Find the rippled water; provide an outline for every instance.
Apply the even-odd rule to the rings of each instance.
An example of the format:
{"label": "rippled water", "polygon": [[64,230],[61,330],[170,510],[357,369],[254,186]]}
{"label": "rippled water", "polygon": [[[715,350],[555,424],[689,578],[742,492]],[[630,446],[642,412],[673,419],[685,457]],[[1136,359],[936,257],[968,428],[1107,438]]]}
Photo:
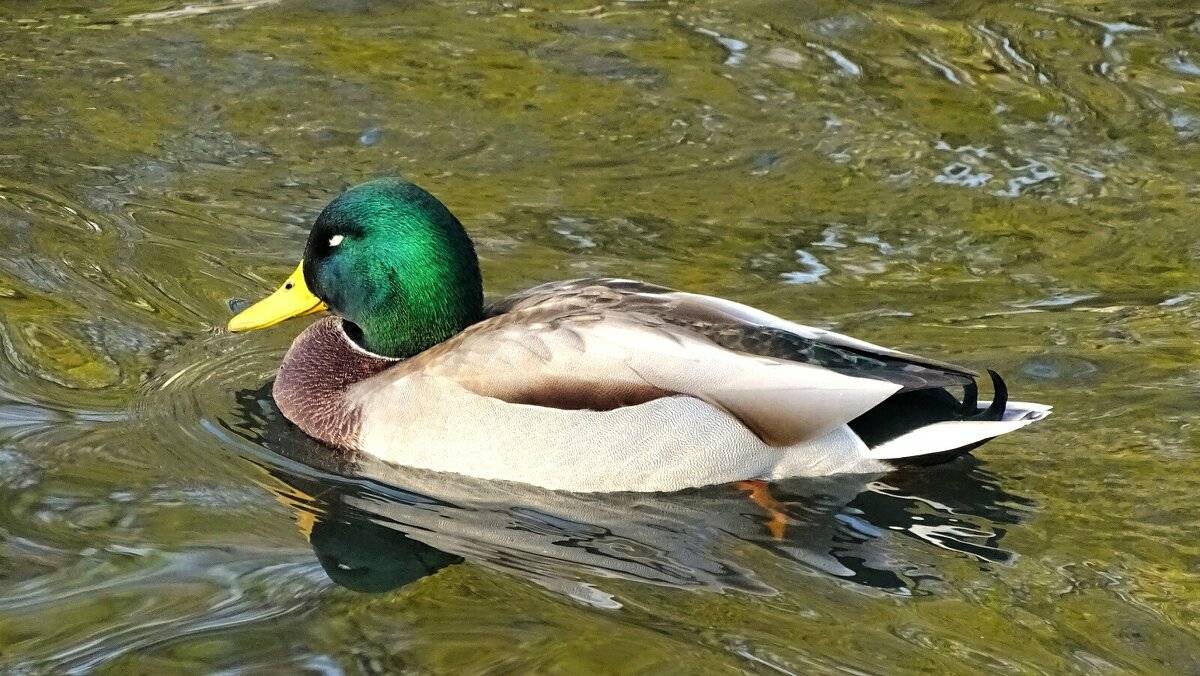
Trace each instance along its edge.
{"label": "rippled water", "polygon": [[[602,3],[145,0],[87,5],[29,1],[0,6],[0,672],[606,672],[1178,673],[1200,671],[1200,457],[1200,12],[1192,1],[894,2]],[[493,295],[552,279],[601,274],[631,276],[752,303],[779,314],[968,365],[1000,369],[1019,398],[1056,405],[1050,420],[982,448],[975,459],[916,473],[784,482],[774,488],[790,517],[781,541],[770,536],[767,515],[730,486],[666,495],[583,496],[456,479],[330,456],[281,421],[264,388],[299,323],[241,337],[224,332],[230,304],[272,288],[294,265],[313,216],[344,185],[401,172],[439,194],[474,233]]]}

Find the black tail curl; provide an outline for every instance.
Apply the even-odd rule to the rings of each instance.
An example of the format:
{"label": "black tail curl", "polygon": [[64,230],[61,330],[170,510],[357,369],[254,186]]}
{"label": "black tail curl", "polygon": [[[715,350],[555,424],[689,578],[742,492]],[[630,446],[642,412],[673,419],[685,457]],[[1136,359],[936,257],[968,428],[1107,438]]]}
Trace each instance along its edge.
{"label": "black tail curl", "polygon": [[963,387],[964,393],[961,409],[962,415],[966,416],[975,415],[978,411],[978,384],[972,380],[971,382]]}
{"label": "black tail curl", "polygon": [[1006,384],[999,374],[993,370],[986,369],[991,379],[994,392],[993,399],[988,408],[980,412],[971,419],[980,420],[998,421],[1002,419],[1008,403],[1008,389]]}

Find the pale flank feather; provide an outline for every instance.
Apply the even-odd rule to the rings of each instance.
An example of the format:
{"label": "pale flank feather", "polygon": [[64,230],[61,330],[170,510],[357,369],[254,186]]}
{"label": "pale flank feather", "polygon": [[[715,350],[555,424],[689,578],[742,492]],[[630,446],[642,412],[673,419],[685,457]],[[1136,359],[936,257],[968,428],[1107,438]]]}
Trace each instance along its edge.
{"label": "pale flank feather", "polygon": [[471,392],[515,403],[529,403],[534,392],[548,393],[541,405],[555,406],[554,395],[565,400],[561,408],[610,409],[612,395],[642,393],[631,398],[643,401],[669,395],[688,395],[731,413],[769,445],[786,446],[818,437],[866,412],[900,389],[898,384],[873,379],[852,377],[811,365],[743,354],[722,349],[698,334],[671,325],[654,325],[619,312],[546,317],[547,310],[540,308],[513,312],[480,325],[480,330],[469,330],[449,341],[444,350],[429,351],[392,370],[389,377],[402,378],[410,372],[451,379]]}
{"label": "pale flank feather", "polygon": [[887,470],[887,464],[865,457],[866,447],[844,426],[812,441],[783,449],[767,446],[729,414],[702,401],[686,396],[674,396],[609,411],[566,410],[505,402],[468,391],[446,379],[413,375],[388,383],[364,382],[350,392],[350,402],[362,405],[361,449],[385,460],[424,469],[455,472],[480,478],[528,483],[552,489],[583,491],[666,491],[751,478],[776,478]]}

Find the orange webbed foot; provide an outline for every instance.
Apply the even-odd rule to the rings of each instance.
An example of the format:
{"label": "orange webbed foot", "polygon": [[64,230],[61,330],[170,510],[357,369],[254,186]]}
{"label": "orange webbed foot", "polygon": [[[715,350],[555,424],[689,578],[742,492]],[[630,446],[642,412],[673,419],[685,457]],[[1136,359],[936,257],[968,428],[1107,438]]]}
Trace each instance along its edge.
{"label": "orange webbed foot", "polygon": [[735,488],[749,492],[749,499],[767,513],[769,517],[765,525],[775,540],[782,540],[784,535],[788,519],[785,506],[779,502],[771,495],[768,482],[761,480],[754,479],[735,482]]}

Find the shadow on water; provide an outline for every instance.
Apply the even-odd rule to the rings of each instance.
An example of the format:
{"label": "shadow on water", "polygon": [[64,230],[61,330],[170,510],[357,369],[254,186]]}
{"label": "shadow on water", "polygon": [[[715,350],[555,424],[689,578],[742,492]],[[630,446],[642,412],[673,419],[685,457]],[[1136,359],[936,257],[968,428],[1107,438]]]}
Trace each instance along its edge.
{"label": "shadow on water", "polygon": [[991,564],[1006,564],[1016,557],[1000,545],[1008,526],[1024,519],[1033,503],[1000,488],[995,478],[970,458],[920,472],[793,479],[773,484],[772,491],[787,519],[782,537],[775,537],[767,526],[770,515],[733,486],[714,486],[666,494],[578,494],[399,467],[366,456],[337,452],[306,437],[278,414],[267,387],[239,392],[236,417],[227,427],[270,451],[250,460],[264,472],[263,485],[294,512],[299,526],[331,580],[356,592],[383,592],[401,587],[462,562],[502,570],[596,607],[621,607],[611,594],[595,587],[597,578],[615,578],[682,588],[776,594],[736,553],[748,542],[800,574],[830,576],[863,591],[907,595],[926,592],[921,581],[942,578],[930,563],[938,558],[904,556],[905,544],[917,543],[919,550],[935,547]]}

